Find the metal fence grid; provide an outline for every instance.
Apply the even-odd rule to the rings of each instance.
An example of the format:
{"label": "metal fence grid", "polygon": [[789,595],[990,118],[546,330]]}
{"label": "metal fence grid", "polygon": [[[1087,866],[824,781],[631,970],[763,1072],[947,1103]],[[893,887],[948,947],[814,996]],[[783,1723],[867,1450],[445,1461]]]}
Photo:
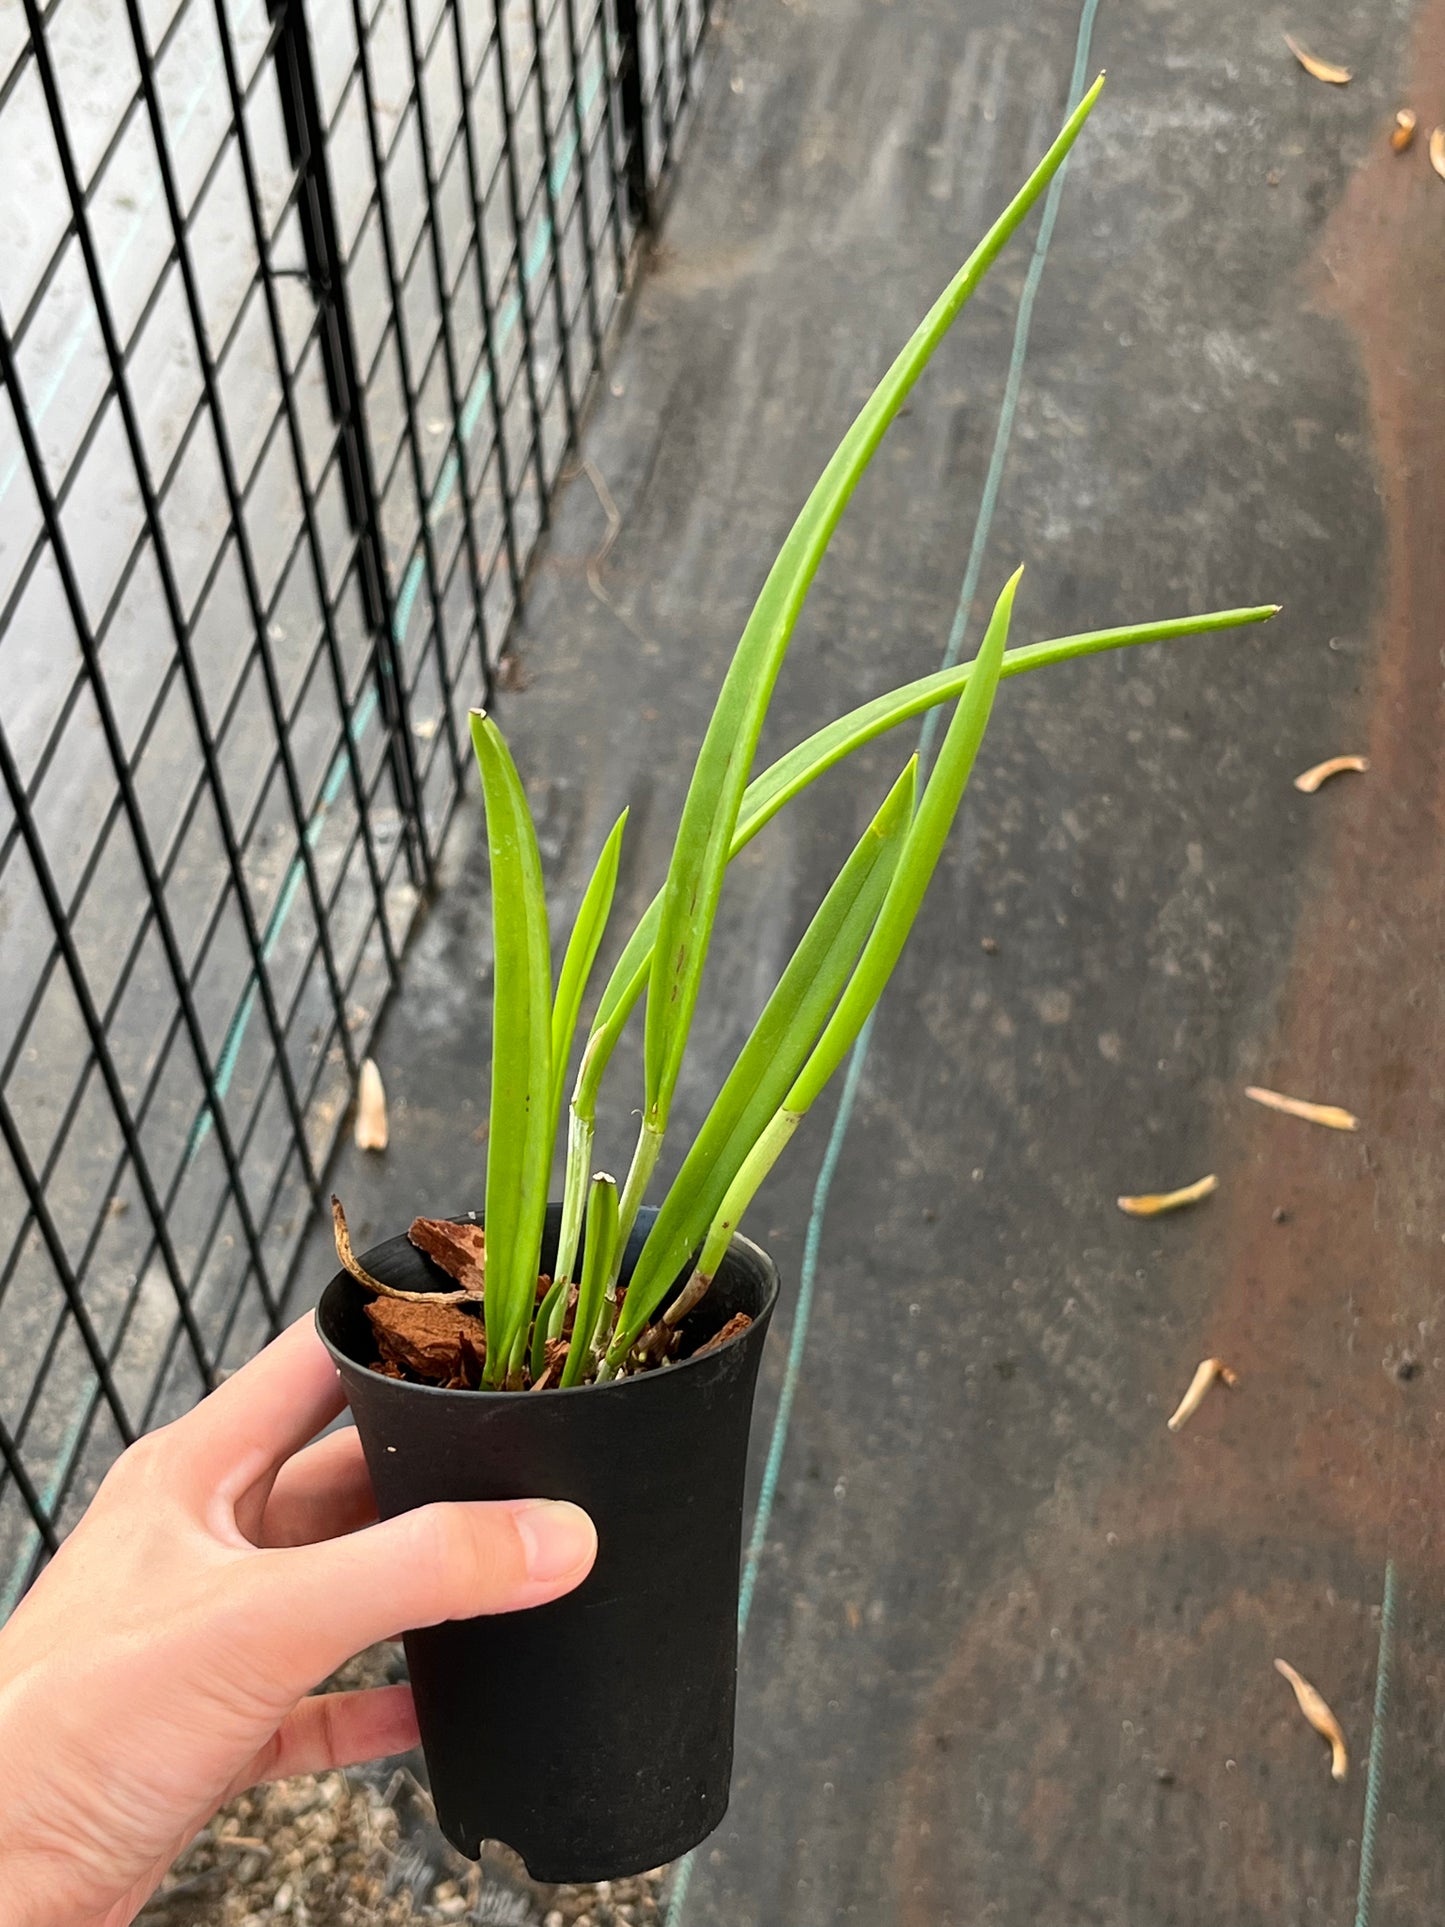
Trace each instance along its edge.
{"label": "metal fence grid", "polygon": [[707,0],[3,0],[0,35],[0,673],[0,1616],[10,1607],[125,1441],[184,1407],[275,1329],[330,1152],[467,770],[466,708],[487,693],[655,191],[669,167],[694,84]]}

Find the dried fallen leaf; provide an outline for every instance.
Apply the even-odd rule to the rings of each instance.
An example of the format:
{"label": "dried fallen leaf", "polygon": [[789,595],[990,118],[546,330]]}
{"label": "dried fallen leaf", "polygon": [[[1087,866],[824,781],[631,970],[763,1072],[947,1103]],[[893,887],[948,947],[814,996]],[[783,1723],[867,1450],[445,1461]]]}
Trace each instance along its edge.
{"label": "dried fallen leaf", "polygon": [[1352,1131],[1359,1129],[1359,1119],[1353,1114],[1337,1106],[1317,1104],[1293,1098],[1265,1088],[1251,1086],[1246,1088],[1245,1095],[1265,1107],[1337,1130]]}
{"label": "dried fallen leaf", "polygon": [[1203,1360],[1198,1367],[1185,1394],[1176,1410],[1167,1422],[1169,1431],[1178,1432],[1199,1407],[1211,1386],[1218,1379],[1231,1389],[1237,1382],[1238,1375],[1217,1357]]}
{"label": "dried fallen leaf", "polygon": [[1344,1734],[1333,1712],[1319,1692],[1288,1663],[1276,1657],[1274,1664],[1277,1671],[1290,1683],[1301,1712],[1315,1730],[1328,1741],[1331,1749],[1331,1773],[1336,1782],[1344,1780],[1348,1769],[1348,1755]]}
{"label": "dried fallen leaf", "polygon": [[333,1193],[331,1201],[335,1250],[342,1267],[362,1285],[383,1296],[407,1302],[427,1304],[454,1304],[476,1297],[475,1293],[465,1290],[453,1293],[411,1292],[386,1284],[367,1271],[354,1256],[345,1213],[338,1197]]}
{"label": "dried fallen leaf", "polygon": [[1345,85],[1353,78],[1349,70],[1317,58],[1309,53],[1289,34],[1284,34],[1285,43],[1300,65],[1313,77],[1323,82],[1334,85]]}
{"label": "dried fallen leaf", "polygon": [[362,1062],[358,1085],[357,1112],[354,1133],[355,1144],[360,1150],[384,1151],[387,1147],[389,1133],[385,1093],[378,1067],[370,1057]]}
{"label": "dried fallen leaf", "polygon": [[1445,179],[1445,127],[1437,127],[1430,134],[1428,146],[1429,159],[1435,172]]}
{"label": "dried fallen leaf", "polygon": [[1313,794],[1330,778],[1343,772],[1367,772],[1369,768],[1368,758],[1358,755],[1340,755],[1328,759],[1304,771],[1294,779],[1294,787],[1303,793]]}
{"label": "dried fallen leaf", "polygon": [[1398,109],[1395,119],[1395,124],[1390,137],[1390,145],[1395,152],[1400,153],[1408,149],[1413,141],[1417,124],[1416,112],[1409,108]]}
{"label": "dried fallen leaf", "polygon": [[1130,1216],[1148,1218],[1174,1211],[1207,1197],[1217,1189],[1217,1175],[1210,1174],[1193,1183],[1165,1194],[1146,1194],[1134,1196],[1120,1196],[1116,1201],[1119,1209]]}
{"label": "dried fallen leaf", "polygon": [[463,1295],[482,1298],[485,1281],[485,1233],[481,1224],[417,1217],[407,1231],[410,1242],[427,1255],[463,1288]]}

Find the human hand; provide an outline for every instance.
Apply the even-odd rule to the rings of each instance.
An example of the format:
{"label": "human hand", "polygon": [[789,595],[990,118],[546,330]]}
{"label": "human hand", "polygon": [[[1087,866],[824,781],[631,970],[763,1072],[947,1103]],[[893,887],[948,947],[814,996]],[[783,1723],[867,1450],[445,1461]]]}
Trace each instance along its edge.
{"label": "human hand", "polygon": [[308,1315],[183,1418],[134,1444],[114,1466],[84,1517],[0,1633],[0,1927],[121,1927],[133,1919],[177,1853],[228,1797],[257,1781],[323,1770],[404,1750],[418,1738],[409,1687],[306,1696],[348,1656],[406,1628],[542,1604],[579,1584],[597,1549],[592,1523],[578,1507],[544,1501],[431,1505],[380,1524],[354,1429],[313,1441],[345,1403],[337,1376]]}

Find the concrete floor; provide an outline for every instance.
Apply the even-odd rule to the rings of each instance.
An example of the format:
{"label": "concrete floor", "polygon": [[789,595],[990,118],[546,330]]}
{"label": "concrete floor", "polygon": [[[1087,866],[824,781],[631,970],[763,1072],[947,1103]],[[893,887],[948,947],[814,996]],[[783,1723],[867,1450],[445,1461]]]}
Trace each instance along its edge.
{"label": "concrete floor", "polygon": [[[826,1208],[817,1293],[743,1661],[738,1767],[727,1823],[699,1854],[682,1914],[690,1927],[1428,1922],[1445,1907],[1445,1551],[1434,1505],[1444,1347],[1439,596],[1445,186],[1429,171],[1422,134],[1445,116],[1445,3],[1125,7],[1103,0],[1090,68],[1110,85],[1071,167],[1043,277],[979,602],[1027,562],[1015,638],[1276,598],[1287,606],[1269,629],[1095,660],[1005,686],[964,817],[877,1025]],[[531,681],[505,715],[542,827],[560,927],[608,825],[633,805],[620,893],[635,914],[660,877],[690,757],[764,567],[855,405],[1062,116],[1079,25],[1076,0],[736,0],[712,42],[712,68],[656,257],[585,454],[621,513],[601,575],[588,587],[607,522],[590,474],[565,492],[520,649]],[[926,376],[839,531],[778,690],[767,747],[937,662],[949,632],[998,420],[1028,243],[1013,248]],[[362,1238],[480,1199],[488,910],[473,812],[379,1044],[394,1125],[385,1160],[346,1156],[337,1181]],[[676,1135],[685,1141],[795,935],[913,739],[884,740],[786,815],[735,867]],[[749,1225],[775,1251],[793,1304],[831,1114],[815,1117]],[[1342,1785],[1271,1665],[1289,1659],[1327,1695],[1351,1742]],[[1397,1611],[1373,1787],[1379,1824],[1362,1896],[1363,1830],[1387,1561]],[[1259,1083],[1357,1111],[1358,1135],[1336,1135],[1250,1105],[1244,1086]],[[1134,1223],[1114,1207],[1215,1170],[1220,1193],[1196,1211]],[[1163,1422],[1203,1357],[1239,1371],[1176,1437]],[[637,1097],[637,1050],[614,1071],[604,1154],[621,1162]],[[1373,765],[1308,797],[1290,779],[1324,755],[1361,750]],[[1284,47],[1284,31],[1355,69],[1348,88],[1309,79]],[[787,1317],[771,1347],[756,1440],[767,1446],[787,1347]],[[1394,108],[1415,106],[1422,138],[1403,158],[1386,144]]]}

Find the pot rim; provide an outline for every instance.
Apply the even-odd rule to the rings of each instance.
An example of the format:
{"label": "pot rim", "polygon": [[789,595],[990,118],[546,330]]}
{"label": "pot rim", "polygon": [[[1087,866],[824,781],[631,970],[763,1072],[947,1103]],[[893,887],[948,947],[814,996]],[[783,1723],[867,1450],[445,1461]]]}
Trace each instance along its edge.
{"label": "pot rim", "polygon": [[[333,1341],[322,1323],[322,1308],[332,1288],[343,1278],[360,1293],[368,1289],[341,1267],[323,1289],[313,1314],[318,1335],[335,1364],[369,1372],[396,1388],[396,1392],[443,1399],[486,1400],[512,1400],[522,1397],[540,1402],[592,1393],[620,1392],[662,1379],[693,1366],[706,1366],[747,1341],[756,1327],[766,1324],[780,1295],[780,1276],[775,1262],[763,1248],[740,1233],[732,1234],[723,1263],[740,1249],[760,1262],[766,1282],[765,1299],[753,1317],[752,1325],[710,1352],[676,1361],[664,1371],[659,1369],[599,1384],[594,1381],[569,1387],[547,1387],[539,1394],[481,1388],[463,1389],[390,1378],[352,1356]],[[456,1215],[451,1222],[477,1222],[479,1213],[474,1212]],[[363,1260],[375,1246],[358,1256]]]}

